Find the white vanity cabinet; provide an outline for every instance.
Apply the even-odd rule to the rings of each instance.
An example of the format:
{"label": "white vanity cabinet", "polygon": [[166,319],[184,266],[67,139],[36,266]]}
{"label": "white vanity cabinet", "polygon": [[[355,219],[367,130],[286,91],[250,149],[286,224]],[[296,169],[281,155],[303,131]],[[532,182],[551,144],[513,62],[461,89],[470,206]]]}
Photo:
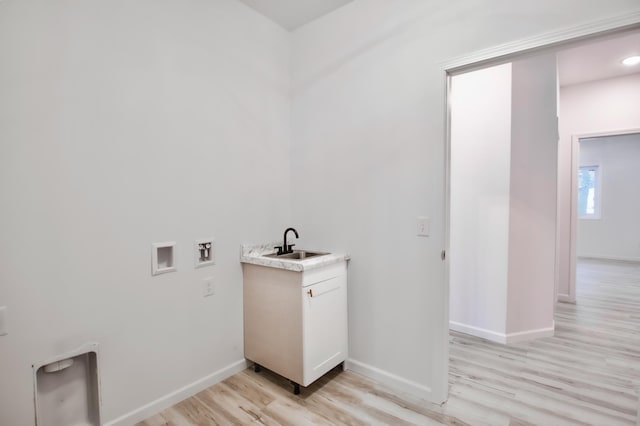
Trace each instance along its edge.
{"label": "white vanity cabinet", "polygon": [[244,346],[245,358],[293,381],[295,391],[299,389],[297,385],[307,386],[346,359],[348,347],[347,300],[347,262],[343,261],[309,270],[295,271],[266,266],[243,263]]}

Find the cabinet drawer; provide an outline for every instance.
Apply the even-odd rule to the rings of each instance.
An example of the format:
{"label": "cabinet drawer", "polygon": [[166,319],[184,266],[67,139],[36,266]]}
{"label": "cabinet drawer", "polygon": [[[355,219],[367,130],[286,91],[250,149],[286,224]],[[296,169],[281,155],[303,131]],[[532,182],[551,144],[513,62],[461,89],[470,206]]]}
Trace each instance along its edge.
{"label": "cabinet drawer", "polygon": [[347,266],[346,262],[341,262],[336,264],[321,268],[313,269],[305,272],[303,276],[302,286],[305,287],[316,284],[320,282],[328,280],[341,275],[345,275],[347,271]]}

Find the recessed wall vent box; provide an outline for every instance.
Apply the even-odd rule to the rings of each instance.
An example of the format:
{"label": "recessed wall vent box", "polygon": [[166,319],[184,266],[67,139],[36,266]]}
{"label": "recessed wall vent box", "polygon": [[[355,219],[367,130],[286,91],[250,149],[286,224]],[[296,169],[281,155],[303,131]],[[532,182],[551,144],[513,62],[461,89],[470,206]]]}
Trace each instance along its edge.
{"label": "recessed wall vent box", "polygon": [[152,274],[156,275],[164,273],[176,271],[175,258],[175,252],[176,242],[164,242],[162,243],[156,243],[152,245]]}
{"label": "recessed wall vent box", "polygon": [[213,238],[205,238],[201,239],[196,239],[194,246],[194,250],[195,266],[196,268],[215,264],[215,253],[214,251],[215,247],[215,243]]}
{"label": "recessed wall vent box", "polygon": [[34,397],[36,412],[36,425],[41,426],[101,425],[100,408],[100,385],[98,365],[98,344],[90,343],[77,350],[56,357],[41,363],[33,364],[34,384]]}

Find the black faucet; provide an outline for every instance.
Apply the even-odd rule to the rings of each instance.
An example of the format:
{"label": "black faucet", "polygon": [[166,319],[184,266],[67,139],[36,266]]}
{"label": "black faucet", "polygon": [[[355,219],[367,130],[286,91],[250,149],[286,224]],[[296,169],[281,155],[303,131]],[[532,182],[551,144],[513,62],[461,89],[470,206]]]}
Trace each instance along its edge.
{"label": "black faucet", "polygon": [[289,231],[293,231],[295,235],[296,238],[299,238],[298,232],[293,228],[287,228],[284,233],[284,243],[282,247],[278,246],[273,247],[278,250],[277,251],[277,255],[282,255],[290,253],[294,252],[293,251],[292,247],[296,245],[294,244],[287,245],[287,235]]}

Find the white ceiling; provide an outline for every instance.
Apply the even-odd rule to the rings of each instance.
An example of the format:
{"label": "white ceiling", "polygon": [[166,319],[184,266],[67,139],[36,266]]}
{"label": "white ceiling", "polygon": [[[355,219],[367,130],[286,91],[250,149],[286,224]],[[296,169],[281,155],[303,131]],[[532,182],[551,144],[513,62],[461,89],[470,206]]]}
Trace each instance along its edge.
{"label": "white ceiling", "polygon": [[287,30],[291,31],[328,13],[354,0],[239,0],[242,2],[278,24]]}
{"label": "white ceiling", "polygon": [[640,65],[628,67],[620,62],[628,56],[640,55],[640,31],[619,37],[588,44],[559,52],[557,56],[558,60],[558,68],[560,85],[562,86],[621,76],[640,72]]}

